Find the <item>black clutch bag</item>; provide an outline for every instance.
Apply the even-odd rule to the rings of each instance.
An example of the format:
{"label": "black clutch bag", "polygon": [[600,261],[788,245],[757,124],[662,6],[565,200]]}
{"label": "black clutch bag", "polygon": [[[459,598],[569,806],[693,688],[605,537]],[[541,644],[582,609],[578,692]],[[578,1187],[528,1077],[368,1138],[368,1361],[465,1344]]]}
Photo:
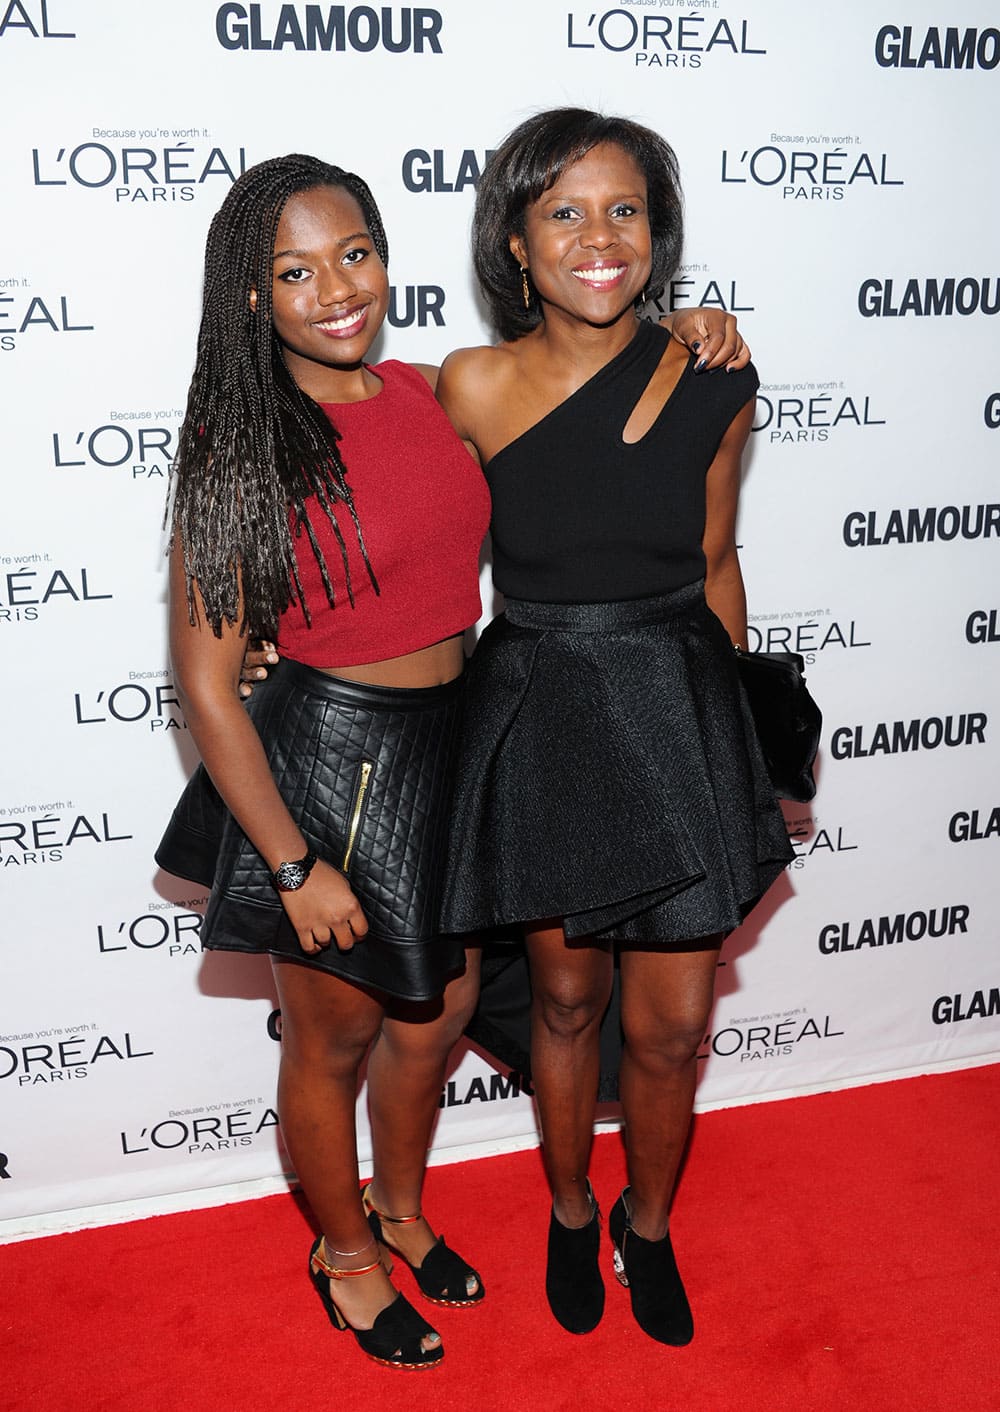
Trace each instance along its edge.
{"label": "black clutch bag", "polygon": [[737,648],[736,657],[739,673],[751,710],[759,743],[775,793],[784,798],[805,802],[815,797],[816,787],[812,769],[818,749],[822,720],[821,712],[808,691],[803,673],[804,663],[802,656],[795,653],[747,653]]}

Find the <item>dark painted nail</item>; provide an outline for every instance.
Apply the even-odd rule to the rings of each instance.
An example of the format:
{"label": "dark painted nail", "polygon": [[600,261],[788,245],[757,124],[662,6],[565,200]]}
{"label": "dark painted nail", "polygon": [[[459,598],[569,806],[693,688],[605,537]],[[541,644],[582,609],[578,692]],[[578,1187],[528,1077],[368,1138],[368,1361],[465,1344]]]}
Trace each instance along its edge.
{"label": "dark painted nail", "polygon": [[705,368],[707,364],[707,358],[703,358],[695,365],[695,372],[697,373],[702,372]]}
{"label": "dark painted nail", "polygon": [[697,353],[701,347],[701,343],[699,339],[699,341],[695,341],[691,344],[691,348],[693,352]]}

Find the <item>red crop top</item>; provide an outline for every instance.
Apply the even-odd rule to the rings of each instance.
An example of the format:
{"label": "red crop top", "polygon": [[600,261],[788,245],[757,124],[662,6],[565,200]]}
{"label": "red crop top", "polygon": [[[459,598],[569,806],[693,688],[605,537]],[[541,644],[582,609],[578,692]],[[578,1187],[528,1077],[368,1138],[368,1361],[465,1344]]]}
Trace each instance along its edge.
{"label": "red crop top", "polygon": [[305,534],[295,540],[296,558],[313,625],[309,626],[299,603],[294,603],[279,619],[278,646],[283,655],[316,667],[354,666],[402,656],[464,631],[480,617],[479,556],[490,513],[489,493],[481,473],[455,433],[424,377],[410,366],[391,359],[371,368],[384,385],[375,397],[357,402],[322,405],[341,438],[339,445],[369,557],[381,593],[376,595],[349,520],[338,506],[348,554],[355,603],[353,611],[344,585],[342,553],[324,511],[310,506],[310,519],[334,586],[337,605],[330,609],[314,555]]}

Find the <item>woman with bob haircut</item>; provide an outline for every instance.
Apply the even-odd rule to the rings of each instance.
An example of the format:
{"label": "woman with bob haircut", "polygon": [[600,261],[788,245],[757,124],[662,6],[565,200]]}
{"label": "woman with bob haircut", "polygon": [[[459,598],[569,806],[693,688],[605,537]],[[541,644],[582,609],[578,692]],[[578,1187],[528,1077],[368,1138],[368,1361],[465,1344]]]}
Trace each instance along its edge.
{"label": "woman with bob haircut", "polygon": [[[442,915],[446,932],[483,932],[514,926],[525,936],[531,1002],[498,947],[471,1034],[503,1061],[524,1069],[528,1044],[515,1020],[530,1008],[530,1066],[552,1199],[545,1287],[554,1316],[571,1333],[596,1327],[605,1306],[599,1259],[599,1209],[587,1176],[597,1098],[621,1093],[629,1182],[609,1215],[615,1269],[642,1330],[662,1343],[681,1345],[693,1337],[693,1319],[671,1247],[667,1218],[694,1102],[697,1048],[707,1028],[720,945],[782,871],[791,853],[738,678],[733,645],[746,642],[746,603],[734,538],[742,451],[750,430],[758,378],[752,367],[716,374],[640,313],[676,268],[682,241],[681,199],[675,154],[659,135],[629,120],[562,108],[522,122],[489,160],[478,189],[473,238],[475,266],[502,343],[453,353],[442,366],[437,393],[455,428],[478,452],[492,494],[493,578],[507,605],[481,637],[471,662],[451,824],[453,838]],[[621,1051],[601,1064],[601,1021],[609,1006],[616,966],[620,975]]]}
{"label": "woman with bob haircut", "polygon": [[[410,1369],[436,1366],[443,1354],[440,1337],[390,1281],[392,1250],[410,1266],[422,1295],[443,1308],[476,1305],[485,1292],[479,1275],[434,1234],[421,1212],[425,1162],[449,1053],[476,1001],[479,955],[438,931],[438,907],[463,670],[463,633],[481,614],[478,561],[490,509],[486,485],[434,397],[436,368],[367,360],[388,308],[387,240],[373,195],[361,177],[312,157],[291,154],[260,163],[237,179],[209,228],[197,356],[174,469],[170,571],[170,650],[185,716],[203,762],[182,798],[156,856],[164,868],[212,887],[201,938],[208,949],[270,953],[282,1016],[278,1103],[284,1140],[319,1226],[308,1271],[329,1318],[377,1362]],[[282,655],[266,689],[242,705],[241,669],[250,637],[270,638]],[[355,1115],[360,1068],[366,1058],[375,1173],[360,1193]],[[696,312],[686,327],[723,360],[738,351],[719,314]]]}

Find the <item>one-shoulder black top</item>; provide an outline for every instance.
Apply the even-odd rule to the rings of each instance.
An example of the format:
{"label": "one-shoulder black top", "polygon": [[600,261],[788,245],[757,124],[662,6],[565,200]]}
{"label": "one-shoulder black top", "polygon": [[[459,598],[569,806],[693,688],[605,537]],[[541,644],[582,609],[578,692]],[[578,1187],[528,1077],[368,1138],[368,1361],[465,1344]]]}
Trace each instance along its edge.
{"label": "one-shoulder black top", "polygon": [[760,382],[752,365],[727,375],[722,370],[694,375],[694,354],[648,432],[636,443],[625,443],[622,432],[665,351],[670,334],[644,319],[630,344],[572,395],[498,453],[484,467],[493,500],[492,528],[494,583],[506,596],[542,602],[601,602],[655,596],[695,581],[704,576],[705,477],[723,436],[738,411],[753,397]]}

